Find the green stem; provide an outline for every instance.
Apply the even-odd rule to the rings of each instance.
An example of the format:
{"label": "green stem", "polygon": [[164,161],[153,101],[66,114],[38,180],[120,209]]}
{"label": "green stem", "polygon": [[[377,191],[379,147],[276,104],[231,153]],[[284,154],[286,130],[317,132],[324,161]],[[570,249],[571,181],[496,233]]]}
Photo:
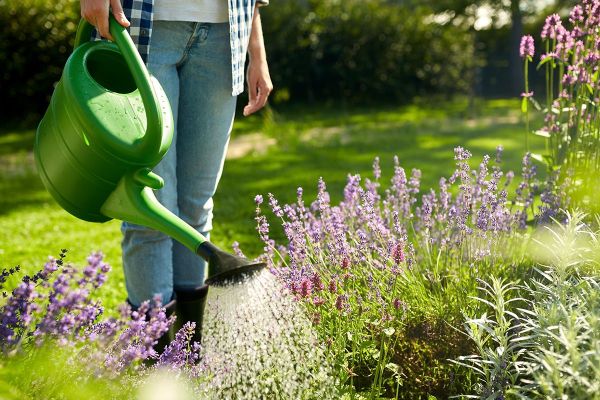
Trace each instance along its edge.
{"label": "green stem", "polygon": [[[527,104],[525,115],[526,113],[526,133],[525,131],[526,151],[528,152],[530,151],[529,140],[530,125],[529,116],[529,107]],[[525,87],[525,91],[524,95],[527,96],[529,95],[528,72],[529,55],[525,59],[524,67]],[[529,101],[527,97],[525,97],[525,101]]]}

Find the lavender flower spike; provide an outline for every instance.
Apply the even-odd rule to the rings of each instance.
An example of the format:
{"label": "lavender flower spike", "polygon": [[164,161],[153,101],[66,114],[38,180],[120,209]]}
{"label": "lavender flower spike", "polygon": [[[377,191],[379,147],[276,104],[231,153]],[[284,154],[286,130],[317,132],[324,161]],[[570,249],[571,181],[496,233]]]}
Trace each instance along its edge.
{"label": "lavender flower spike", "polygon": [[526,35],[522,37],[520,44],[520,55],[523,59],[527,58],[531,59],[534,55],[535,50],[533,37],[530,35]]}

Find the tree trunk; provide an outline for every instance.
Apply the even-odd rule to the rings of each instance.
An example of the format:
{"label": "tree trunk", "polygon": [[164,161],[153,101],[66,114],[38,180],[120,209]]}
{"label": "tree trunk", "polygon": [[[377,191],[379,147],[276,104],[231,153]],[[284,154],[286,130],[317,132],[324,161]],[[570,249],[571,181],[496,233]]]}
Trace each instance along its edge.
{"label": "tree trunk", "polygon": [[523,34],[523,27],[522,14],[520,6],[521,0],[511,0],[511,19],[510,42],[510,48],[509,71],[512,83],[511,88],[512,94],[517,95],[523,91],[524,79],[522,61],[520,57],[519,50],[520,41]]}

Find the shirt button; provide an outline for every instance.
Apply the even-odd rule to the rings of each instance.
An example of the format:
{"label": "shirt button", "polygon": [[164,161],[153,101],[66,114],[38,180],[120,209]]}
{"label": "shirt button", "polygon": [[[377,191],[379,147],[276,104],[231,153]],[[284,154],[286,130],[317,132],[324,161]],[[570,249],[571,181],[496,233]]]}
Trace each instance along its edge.
{"label": "shirt button", "polygon": [[143,29],[140,30],[140,36],[148,36],[148,29],[143,28]]}

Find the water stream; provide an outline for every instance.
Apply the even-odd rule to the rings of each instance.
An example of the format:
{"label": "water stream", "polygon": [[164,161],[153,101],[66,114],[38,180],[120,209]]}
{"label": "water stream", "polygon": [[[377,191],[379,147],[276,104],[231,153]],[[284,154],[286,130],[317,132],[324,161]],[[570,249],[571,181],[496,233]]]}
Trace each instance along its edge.
{"label": "water stream", "polygon": [[203,331],[203,353],[210,372],[215,374],[208,386],[215,399],[321,399],[336,398],[333,374],[310,323],[291,296],[284,293],[276,279],[267,269],[239,282],[232,282],[222,287],[211,287],[209,295]]}

